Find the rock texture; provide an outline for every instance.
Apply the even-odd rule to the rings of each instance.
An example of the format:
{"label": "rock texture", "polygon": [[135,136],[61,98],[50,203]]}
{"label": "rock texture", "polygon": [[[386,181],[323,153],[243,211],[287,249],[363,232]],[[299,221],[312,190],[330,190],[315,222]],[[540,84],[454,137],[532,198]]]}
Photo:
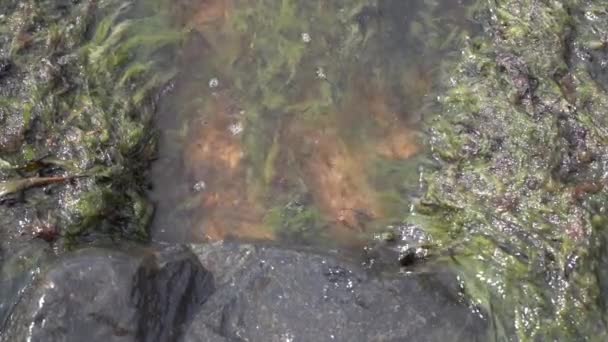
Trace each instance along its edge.
{"label": "rock texture", "polygon": [[278,248],[230,244],[193,247],[204,266],[214,273],[218,290],[204,305],[185,336],[186,342],[205,341],[430,341],[486,341],[485,324],[464,305],[459,302],[458,289],[453,277],[444,273],[403,275],[388,278],[370,275],[366,271],[331,256],[316,255],[305,252],[283,250]]}
{"label": "rock texture", "polygon": [[87,248],[66,256],[46,267],[17,304],[5,326],[0,340],[6,341],[176,341],[180,336],[183,326],[214,290],[213,276],[203,268],[194,255],[182,247],[168,247],[161,249],[131,248],[127,251],[110,250],[102,248]]}

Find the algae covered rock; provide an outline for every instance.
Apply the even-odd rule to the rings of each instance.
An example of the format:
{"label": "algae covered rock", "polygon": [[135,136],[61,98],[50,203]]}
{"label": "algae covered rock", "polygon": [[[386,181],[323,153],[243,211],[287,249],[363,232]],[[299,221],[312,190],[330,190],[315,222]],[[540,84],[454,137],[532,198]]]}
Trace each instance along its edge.
{"label": "algae covered rock", "polygon": [[435,252],[442,259],[460,269],[467,294],[492,317],[499,340],[565,340],[606,339],[605,307],[598,305],[606,288],[605,268],[607,191],[606,114],[608,101],[602,68],[598,68],[604,53],[608,19],[601,1],[546,1],[506,0],[476,4],[475,18],[483,27],[482,33],[468,40],[460,61],[447,64],[443,95],[439,97],[439,113],[428,121],[427,128],[431,150],[439,166],[423,174],[426,191],[410,220],[425,227],[435,244]]}
{"label": "algae covered rock", "polygon": [[[162,6],[150,1],[145,4],[124,1],[24,1],[2,0],[0,4],[0,146],[0,241],[0,281],[3,285],[0,294],[0,318],[4,328],[10,315],[13,324],[15,305],[24,303],[26,299],[20,300],[24,290],[42,267],[76,244],[94,241],[115,241],[119,238],[141,240],[147,240],[147,225],[152,215],[152,206],[145,198],[145,170],[156,149],[152,124],[156,98],[176,72],[165,63],[171,63],[175,48],[181,41],[181,32],[172,29]],[[15,185],[47,178],[65,181],[24,187]],[[87,284],[87,291],[96,290],[97,284]],[[74,262],[84,272],[86,262]],[[99,271],[116,271],[106,264]],[[78,291],[66,285],[61,291]],[[99,259],[89,258],[91,268]]]}
{"label": "algae covered rock", "polygon": [[36,176],[79,176],[63,184],[32,189],[0,205],[3,242],[16,238],[30,219],[28,212],[37,212],[38,219],[49,218],[71,242],[93,235],[146,239],[146,226],[152,214],[152,208],[144,197],[145,183],[143,176],[146,168],[155,151],[154,134],[151,124],[157,95],[176,72],[164,63],[172,61],[172,50],[181,42],[181,33],[171,28],[168,18],[161,9],[144,10],[154,4],[138,5],[123,1],[1,1],[0,39],[0,182],[8,182]]}

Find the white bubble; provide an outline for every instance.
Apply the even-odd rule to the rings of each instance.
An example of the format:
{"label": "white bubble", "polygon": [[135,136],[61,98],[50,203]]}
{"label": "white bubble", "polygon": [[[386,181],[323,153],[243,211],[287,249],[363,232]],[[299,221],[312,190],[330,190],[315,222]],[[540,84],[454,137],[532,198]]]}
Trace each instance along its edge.
{"label": "white bubble", "polygon": [[316,71],[316,76],[320,79],[326,79],[327,77],[323,68],[322,67],[318,67]]}
{"label": "white bubble", "polygon": [[293,342],[294,340],[294,335],[288,332],[289,333],[286,333],[282,334],[281,339],[282,342]]}
{"label": "white bubble", "polygon": [[219,85],[219,80],[217,78],[213,78],[211,79],[210,79],[209,83],[209,87],[212,88],[217,88]]}
{"label": "white bubble", "polygon": [[193,190],[197,192],[200,192],[205,190],[206,188],[206,183],[203,181],[199,181],[193,186]]}
{"label": "white bubble", "polygon": [[310,43],[311,41],[311,37],[309,33],[304,32],[303,34],[302,32],[301,38],[304,43]]}
{"label": "white bubble", "polygon": [[230,132],[234,135],[237,135],[241,133],[244,129],[242,123],[238,122],[237,123],[231,124],[228,128]]}

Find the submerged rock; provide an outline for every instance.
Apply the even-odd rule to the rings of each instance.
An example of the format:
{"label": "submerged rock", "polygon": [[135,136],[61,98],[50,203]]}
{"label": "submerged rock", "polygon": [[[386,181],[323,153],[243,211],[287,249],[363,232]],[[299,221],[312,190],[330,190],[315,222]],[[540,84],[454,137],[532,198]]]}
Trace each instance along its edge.
{"label": "submerged rock", "polygon": [[193,254],[183,247],[167,247],[162,249],[138,248],[123,251],[100,248],[87,248],[64,256],[44,269],[15,307],[12,314],[1,331],[0,341],[176,341],[184,325],[200,306],[214,291],[213,275],[204,269]]}
{"label": "submerged rock", "polygon": [[256,247],[249,245],[216,244],[193,247],[203,265],[214,273],[218,290],[204,305],[185,335],[187,342],[204,341],[394,341],[398,340],[427,341],[486,341],[485,324],[459,301],[457,283],[447,274],[413,274],[384,279],[369,274],[360,268],[331,256],[316,255],[298,251],[288,251],[273,247]]}

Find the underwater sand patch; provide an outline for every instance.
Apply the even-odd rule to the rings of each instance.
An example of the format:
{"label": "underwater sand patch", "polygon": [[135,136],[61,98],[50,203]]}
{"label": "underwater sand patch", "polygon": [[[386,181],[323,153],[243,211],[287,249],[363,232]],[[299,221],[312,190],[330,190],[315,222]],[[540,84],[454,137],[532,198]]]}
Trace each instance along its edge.
{"label": "underwater sand patch", "polygon": [[381,133],[376,137],[375,146],[376,153],[385,158],[393,160],[405,160],[410,158],[417,154],[420,148],[416,140],[416,133],[404,123],[404,119],[407,115],[398,111],[398,105],[391,103],[395,96],[381,86],[372,85],[356,90],[360,94],[356,98],[361,100],[356,101],[352,106],[367,107],[367,111],[370,118],[378,127]]}
{"label": "underwater sand patch", "polygon": [[271,240],[275,237],[268,231],[262,229],[262,224],[264,212],[262,207],[248,198],[246,179],[246,172],[244,159],[245,155],[239,133],[234,129],[235,125],[240,125],[239,121],[231,112],[232,104],[228,96],[220,93],[211,99],[209,107],[201,112],[202,119],[190,129],[189,138],[184,150],[185,167],[190,177],[204,185],[199,197],[201,211],[197,212],[199,222],[197,232],[201,232],[206,239],[214,241],[229,238],[236,238],[244,240]]}
{"label": "underwater sand patch", "polygon": [[[295,158],[295,170],[289,169],[283,158],[277,158],[273,166],[279,173],[277,177],[284,177],[289,172],[296,172],[305,184],[312,197],[314,206],[318,208],[324,220],[329,223],[329,235],[339,242],[352,241],[359,235],[369,231],[371,222],[385,218],[378,192],[371,183],[366,170],[378,156],[393,160],[403,160],[411,157],[419,151],[413,131],[404,124],[382,97],[374,99],[366,98],[363,105],[368,113],[368,120],[380,128],[384,135],[371,138],[362,145],[350,146],[340,136],[340,130],[349,129],[336,123],[325,124],[323,129],[302,122],[295,118],[286,125],[277,136],[282,149],[289,149]],[[231,237],[246,240],[272,240],[276,237],[270,228],[264,226],[264,217],[269,207],[265,207],[264,200],[253,198],[247,188],[247,155],[239,134],[234,134],[231,128],[239,119],[229,95],[220,92],[210,98],[210,104],[201,114],[202,118],[198,125],[190,129],[190,137],[185,150],[186,168],[193,179],[204,180],[206,187],[200,198],[200,229],[208,240],[222,240]],[[276,182],[270,180],[265,191],[281,191]]]}
{"label": "underwater sand patch", "polygon": [[[210,106],[201,113],[204,122],[201,128],[192,129],[186,150],[187,168],[196,180],[203,179],[207,185],[201,200],[201,227],[207,237],[213,240],[220,240],[230,236],[242,239],[275,239],[272,227],[264,227],[264,215],[272,209],[267,197],[291,195],[288,189],[295,176],[312,198],[312,205],[319,211],[329,230],[329,234],[339,241],[352,241],[352,237],[369,232],[373,227],[372,222],[386,218],[379,191],[372,184],[368,171],[379,158],[391,160],[406,160],[416,155],[420,148],[416,140],[415,131],[405,123],[407,115],[398,111],[401,106],[399,96],[382,84],[378,85],[362,76],[353,80],[343,104],[335,104],[334,112],[324,116],[330,119],[320,123],[293,115],[275,129],[279,157],[273,158],[266,156],[266,169],[252,172],[246,149],[238,135],[230,134],[230,126],[235,124],[234,98],[226,90],[209,97]],[[194,20],[201,24],[218,22],[227,16],[231,3],[215,0],[201,3],[200,13],[193,15]],[[238,40],[222,39],[233,37],[233,33],[223,31],[221,25],[213,25],[212,29],[205,32],[205,40],[213,46],[214,54],[231,56],[234,52],[226,46],[233,43],[239,47]],[[296,108],[299,101],[305,102],[318,95],[312,84],[306,87],[301,96],[292,107]],[[264,185],[264,189],[256,192],[247,189],[252,174],[267,178],[252,181]],[[352,123],[360,128],[361,136],[352,133]],[[291,164],[285,160],[287,155],[296,162]],[[273,115],[263,120],[272,120]]]}
{"label": "underwater sand patch", "polygon": [[312,194],[315,205],[319,208],[327,221],[335,223],[332,226],[333,234],[343,235],[345,229],[351,233],[364,231],[366,223],[379,216],[381,211],[375,200],[375,191],[368,182],[362,168],[361,160],[353,153],[346,146],[332,129],[316,131],[292,127],[290,131],[291,139],[289,143],[299,149],[300,160],[298,161],[305,181]]}
{"label": "underwater sand patch", "polygon": [[232,10],[232,0],[178,0],[174,5],[175,16],[180,22],[185,24],[187,27],[191,27],[199,30],[203,30],[210,25],[223,22],[229,15]]}
{"label": "underwater sand patch", "polygon": [[226,19],[231,11],[232,7],[232,1],[228,0],[200,0],[200,5],[195,11],[193,16],[191,20],[192,25],[198,28],[201,28],[207,25],[214,23],[220,22]]}

